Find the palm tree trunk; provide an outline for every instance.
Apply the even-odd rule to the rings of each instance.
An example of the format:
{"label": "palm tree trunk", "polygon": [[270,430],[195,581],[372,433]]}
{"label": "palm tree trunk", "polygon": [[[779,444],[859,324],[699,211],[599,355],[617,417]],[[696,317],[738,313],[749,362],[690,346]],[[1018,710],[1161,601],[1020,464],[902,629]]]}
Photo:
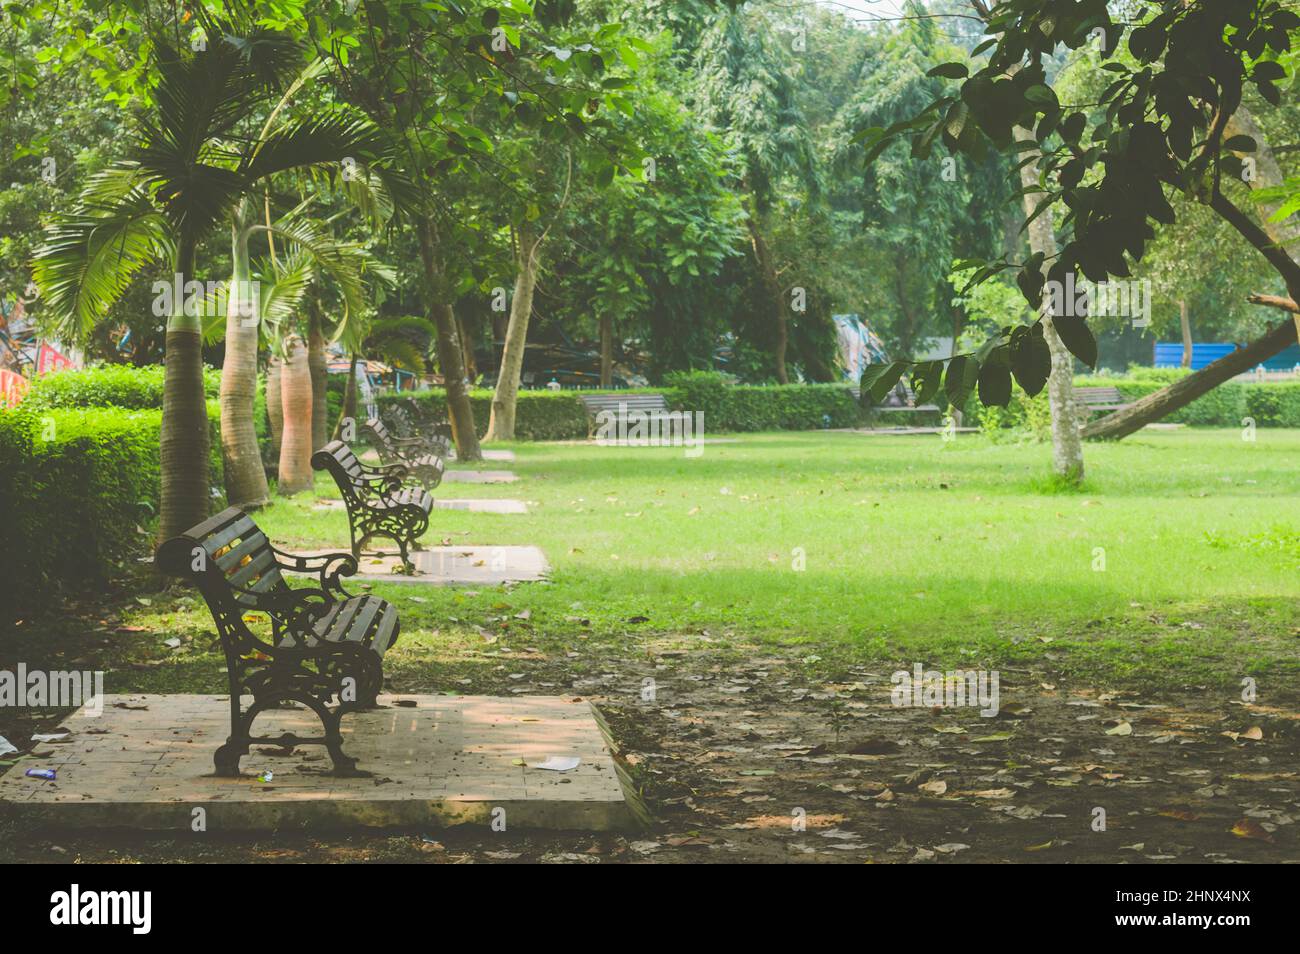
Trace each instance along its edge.
{"label": "palm tree trunk", "polygon": [[279,355],[273,351],[268,362],[265,394],[271,445],[271,460],[278,461],[282,442],[283,426],[283,403],[281,395],[281,384],[283,361]]}
{"label": "palm tree trunk", "polygon": [[779,281],[767,242],[760,232],[751,204],[746,219],[759,276],[765,293],[771,303],[776,327],[776,341],[774,352],[775,374],[779,383],[788,385],[789,381],[786,359],[789,336],[785,301],[781,293]]}
{"label": "palm tree trunk", "polygon": [[344,398],[339,417],[332,432],[332,439],[337,440],[344,439],[346,425],[348,421],[356,422],[357,406],[357,368],[359,359],[356,354],[350,354],[348,377],[345,385]]}
{"label": "palm tree trunk", "polygon": [[437,256],[435,224],[429,216],[418,218],[416,229],[420,247],[426,294],[428,298],[431,318],[437,330],[437,349],[439,364],[444,378],[449,418],[456,447],[457,458],[462,461],[480,461],[482,456],[473,416],[454,313],[447,299],[447,292]]}
{"label": "palm tree trunk", "polygon": [[313,453],[325,445],[329,440],[327,389],[326,339],[322,329],[319,300],[313,295],[309,304],[308,361],[312,387],[312,447]]}
{"label": "palm tree trunk", "polygon": [[538,247],[541,241],[532,237],[526,226],[521,226],[518,231],[518,244],[516,256],[517,273],[499,374],[492,403],[489,423],[485,441],[506,441],[515,439],[515,413],[538,269]]}
{"label": "palm tree trunk", "polygon": [[269,491],[257,438],[254,418],[259,330],[258,303],[250,293],[249,236],[242,214],[236,214],[232,227],[232,248],[233,270],[227,297],[225,352],[220,389],[222,445],[226,494],[230,504],[246,510],[256,509],[269,502]]}
{"label": "palm tree trunk", "polygon": [[[204,390],[201,339],[201,319],[197,315],[186,315],[183,298],[174,302],[165,337],[165,368],[163,406],[160,440],[161,496],[159,542],[164,542],[206,519],[210,499],[209,476],[209,427]],[[177,268],[183,286],[193,275],[196,242],[192,237],[182,236],[177,256]]]}
{"label": "palm tree trunk", "polygon": [[[1044,313],[1042,321],[1045,339],[1051,356],[1051,368],[1048,380],[1054,472],[1069,483],[1077,484],[1084,479],[1084,461],[1073,389],[1074,359],[1056,332],[1049,314]],[[1051,215],[1047,213],[1037,217],[1028,226],[1030,251],[1044,254],[1044,270],[1055,260],[1057,250]],[[1037,153],[1035,158],[1020,167],[1020,179],[1026,192],[1023,198],[1026,216],[1031,215],[1040,198],[1039,187],[1039,167]],[[1018,126],[1015,138],[1032,140],[1032,132]],[[1030,154],[1022,153],[1024,159]]]}
{"label": "palm tree trunk", "polygon": [[279,461],[278,494],[286,496],[312,489],[314,481],[311,465],[312,445],[312,385],[306,345],[300,336],[292,335],[285,342],[286,357],[281,376],[281,394],[283,406],[284,426]]}

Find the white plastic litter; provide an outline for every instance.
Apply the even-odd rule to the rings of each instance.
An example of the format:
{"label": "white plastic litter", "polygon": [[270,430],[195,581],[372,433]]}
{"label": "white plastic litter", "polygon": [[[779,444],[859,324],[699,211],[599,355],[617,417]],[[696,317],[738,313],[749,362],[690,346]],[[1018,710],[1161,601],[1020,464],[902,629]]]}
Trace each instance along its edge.
{"label": "white plastic litter", "polygon": [[580,765],[581,758],[573,756],[550,756],[542,762],[529,763],[529,767],[539,769],[561,772],[571,771]]}

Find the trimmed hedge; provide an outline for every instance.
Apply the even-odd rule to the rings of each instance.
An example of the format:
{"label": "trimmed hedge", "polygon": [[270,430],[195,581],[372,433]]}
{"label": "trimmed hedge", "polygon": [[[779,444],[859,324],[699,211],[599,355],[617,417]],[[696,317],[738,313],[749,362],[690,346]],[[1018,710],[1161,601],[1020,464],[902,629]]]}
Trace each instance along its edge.
{"label": "trimmed hedge", "polygon": [[728,385],[719,378],[698,374],[675,378],[675,385],[663,390],[670,409],[690,412],[703,412],[704,428],[710,432],[745,432],[771,430],[807,430],[862,426],[867,415],[847,387],[835,384],[781,385]]}
{"label": "trimmed hedge", "polygon": [[[1228,381],[1185,407],[1166,416],[1162,421],[1192,426],[1241,427],[1243,419],[1251,417],[1259,427],[1300,427],[1300,381],[1272,381],[1254,382]],[[1046,391],[1031,400],[1016,386],[1008,408],[984,408],[973,398],[966,407],[965,423],[990,431],[1016,429],[1043,432],[1049,425]],[[1127,376],[1088,376],[1075,378],[1075,387],[1116,387],[1125,401],[1132,402],[1163,388],[1190,372],[1178,369],[1136,369]],[[1093,412],[1092,419],[1100,416],[1100,412]]]}
{"label": "trimmed hedge", "polygon": [[[25,402],[19,409],[0,411],[0,541],[0,619],[38,607],[52,585],[78,589],[100,584],[125,560],[148,551],[151,539],[136,529],[150,524],[159,506],[161,410],[107,407],[82,409],[48,408],[36,412]],[[210,481],[215,488],[222,485],[218,404],[211,400],[207,406],[211,436]]]}
{"label": "trimmed hedge", "polygon": [[[584,439],[588,432],[588,416],[584,405],[574,391],[520,390],[516,407],[516,437],[521,440],[551,440]],[[447,415],[446,394],[441,388],[421,391],[382,394],[376,398],[382,412],[383,404],[401,399],[412,398],[428,403],[430,413],[444,420]],[[477,432],[481,438],[486,432],[489,421],[493,391],[478,388],[469,394]]]}
{"label": "trimmed hedge", "polygon": [[[108,365],[89,369],[60,371],[42,375],[32,382],[30,390],[22,405],[28,409],[111,407],[134,409],[157,409],[162,407],[165,368],[161,365],[138,367],[127,365]],[[205,368],[205,393],[210,400],[219,396],[220,370]]]}

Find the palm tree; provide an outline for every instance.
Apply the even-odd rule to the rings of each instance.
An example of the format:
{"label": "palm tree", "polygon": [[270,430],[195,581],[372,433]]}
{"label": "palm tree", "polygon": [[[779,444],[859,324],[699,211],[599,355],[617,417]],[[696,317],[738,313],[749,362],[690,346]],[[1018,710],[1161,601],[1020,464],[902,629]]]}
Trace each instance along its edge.
{"label": "palm tree", "polygon": [[[299,217],[302,206],[267,229],[284,241],[285,254],[252,264],[251,273],[255,276],[264,331],[272,347],[272,361],[279,364],[274,384],[268,373],[267,408],[273,419],[278,415],[281,425],[278,453],[278,494],[290,495],[312,488],[313,474],[310,461],[323,419],[312,378],[310,337],[319,336],[323,358],[326,329],[349,350],[355,350],[369,326],[362,306],[365,281],[373,286],[392,284],[392,270],[377,262],[359,243],[336,240],[329,234],[328,223]],[[338,289],[344,304],[340,319],[328,330],[315,289],[327,276]]]}
{"label": "palm tree", "polygon": [[165,540],[205,519],[208,507],[208,424],[202,380],[200,295],[190,294],[198,245],[219,223],[230,221],[242,198],[258,191],[258,184],[279,171],[352,159],[372,164],[388,154],[382,136],[371,123],[343,112],[327,112],[288,124],[251,145],[239,128],[281,89],[286,78],[301,68],[305,52],[286,34],[256,26],[206,20],[208,36],[219,37],[196,52],[161,35],[153,39],[158,79],[151,106],[138,119],[136,144],[130,156],[92,179],[72,213],[53,222],[34,258],[33,273],[47,303],[69,337],[82,338],[142,270],[169,262],[175,274],[172,285],[187,291],[171,297],[165,342],[166,363],[161,441],[162,500],[159,538]]}

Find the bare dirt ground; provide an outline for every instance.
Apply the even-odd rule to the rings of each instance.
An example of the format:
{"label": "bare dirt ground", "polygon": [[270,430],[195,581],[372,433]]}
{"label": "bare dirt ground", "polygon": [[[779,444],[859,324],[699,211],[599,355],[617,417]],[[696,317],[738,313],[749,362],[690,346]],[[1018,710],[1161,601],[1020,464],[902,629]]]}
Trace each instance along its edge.
{"label": "bare dirt ground", "polygon": [[[588,658],[579,677],[565,655],[522,651],[475,680],[472,692],[573,694],[598,704],[656,821],[647,831],[625,834],[501,832],[467,829],[307,835],[155,837],[121,833],[29,832],[0,821],[0,860],[21,862],[208,861],[649,862],[790,862],[923,863],[984,862],[1205,863],[1300,861],[1300,693],[1253,705],[1193,686],[1150,698],[1072,682],[1049,665],[1001,672],[1000,714],[986,719],[971,709],[897,708],[890,702],[890,668],[847,667],[830,679],[804,656],[731,646]],[[428,691],[427,680],[405,670],[392,681],[396,691]]]}

